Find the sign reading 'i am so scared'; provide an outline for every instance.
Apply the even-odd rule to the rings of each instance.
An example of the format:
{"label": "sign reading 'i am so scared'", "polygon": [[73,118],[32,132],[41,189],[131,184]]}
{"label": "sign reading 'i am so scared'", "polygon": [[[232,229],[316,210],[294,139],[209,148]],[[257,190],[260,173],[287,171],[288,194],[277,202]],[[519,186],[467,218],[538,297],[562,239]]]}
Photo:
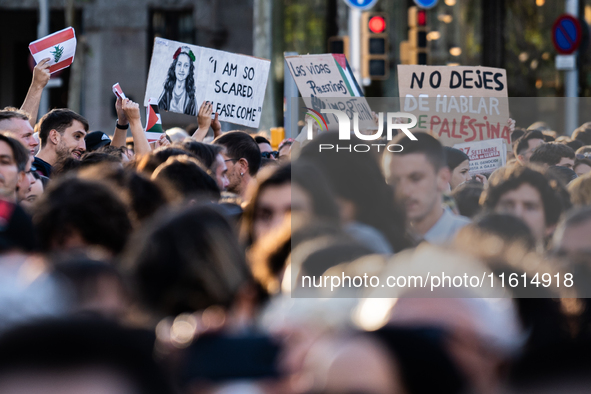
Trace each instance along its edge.
{"label": "sign reading 'i am so scared'", "polygon": [[506,71],[503,69],[477,66],[473,67],[463,66],[432,66],[398,65],[399,94],[401,99],[401,111],[415,114],[418,120],[417,126],[410,131],[425,131],[437,136],[444,145],[450,146],[461,143],[499,138],[504,138],[509,144],[510,140],[509,114]]}

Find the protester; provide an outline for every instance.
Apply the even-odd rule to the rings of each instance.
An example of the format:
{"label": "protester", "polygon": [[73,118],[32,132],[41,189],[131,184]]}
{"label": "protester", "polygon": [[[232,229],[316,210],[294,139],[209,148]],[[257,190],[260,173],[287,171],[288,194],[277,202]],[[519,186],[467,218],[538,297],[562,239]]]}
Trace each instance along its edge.
{"label": "protester", "polygon": [[[223,149],[221,146],[202,143],[191,139],[187,139],[178,145],[189,152],[194,154],[201,162],[202,164],[214,174],[220,191],[225,191],[229,183],[227,176],[228,168],[221,153]],[[177,144],[172,145],[177,147]]]}
{"label": "protester", "polygon": [[584,146],[576,150],[575,155],[575,161],[573,169],[579,177],[580,176],[585,174],[591,172],[591,147]]}
{"label": "protester", "polygon": [[535,148],[544,143],[544,137],[542,132],[537,130],[528,130],[524,135],[514,142],[513,149],[514,154],[516,159],[522,164],[527,164]]}
{"label": "protester", "polygon": [[0,130],[4,130],[9,131],[15,134],[29,151],[31,156],[34,156],[37,148],[39,144],[33,136],[34,131],[31,125],[29,117],[30,116],[23,111],[12,107],[8,107],[0,111]]}
{"label": "protester", "polygon": [[575,157],[575,152],[569,147],[563,144],[550,142],[548,143],[542,144],[534,149],[529,159],[529,163],[538,164],[548,167],[549,166],[559,166],[566,167],[570,169],[573,169]]}
{"label": "protester", "polygon": [[428,242],[436,244],[443,244],[452,240],[458,230],[470,222],[467,218],[455,215],[448,209],[442,208],[442,195],[450,180],[450,172],[445,162],[445,156],[443,147],[435,138],[425,133],[415,133],[416,141],[411,140],[406,135],[402,135],[392,141],[393,144],[398,144],[404,148],[400,153],[384,154],[384,172],[389,183],[395,187],[397,201],[405,207],[407,216],[413,231]]}
{"label": "protester", "polygon": [[37,200],[42,196],[45,186],[41,177],[37,172],[31,172],[35,180],[30,186],[29,190],[24,199],[19,203],[28,213],[32,213]]}
{"label": "protester", "polygon": [[70,157],[79,161],[86,150],[84,137],[86,136],[89,126],[85,118],[68,109],[55,109],[44,115],[36,126],[38,130],[41,142],[41,149],[33,161],[34,170],[47,177],[51,176],[52,168],[58,161]]}
{"label": "protester", "polygon": [[484,184],[476,180],[471,180],[460,185],[452,191],[452,196],[456,204],[459,214],[468,218],[472,218],[478,214],[481,210],[480,201],[480,197],[484,188]]}
{"label": "protester", "polygon": [[584,145],[591,145],[591,122],[586,122],[575,130],[572,135],[572,139],[581,141]]}
{"label": "protester", "polygon": [[95,151],[102,147],[107,146],[111,144],[111,140],[109,136],[105,133],[101,131],[94,131],[87,134],[84,138],[86,147],[86,151],[89,152]]}
{"label": "protester", "polygon": [[531,230],[537,242],[543,242],[552,234],[564,208],[556,191],[550,186],[550,182],[539,172],[527,167],[516,166],[512,168],[504,169],[495,177],[491,179],[481,198],[481,203],[486,209],[500,213],[512,214],[523,220]]}
{"label": "protester", "polygon": [[255,141],[258,145],[261,152],[262,159],[266,159],[275,160],[279,157],[279,152],[272,149],[271,144],[265,137],[261,136],[255,136],[254,139]]}
{"label": "protester", "polygon": [[154,360],[148,333],[142,331],[125,328],[111,322],[95,318],[62,318],[60,319],[46,319],[14,328],[5,333],[0,340],[0,391],[9,394],[43,392],[50,394],[73,392],[82,392],[131,394],[140,392],[148,394],[172,394],[174,390],[164,371]]}
{"label": "protester", "polygon": [[229,183],[226,188],[228,191],[244,198],[249,184],[256,175],[260,167],[261,161],[261,153],[258,145],[251,136],[246,133],[238,131],[232,131],[224,134],[214,140],[214,144],[221,145],[224,149],[222,155],[227,166],[228,170],[227,175]]}
{"label": "protester", "polygon": [[278,147],[278,158],[281,160],[291,160],[291,148],[294,141],[292,138],[287,138],[280,143]]}
{"label": "protester", "polygon": [[292,200],[291,173],[291,167],[289,164],[281,167],[264,169],[257,178],[256,189],[252,191],[249,203],[245,209],[243,219],[244,235],[248,246],[268,233],[277,229],[283,222],[292,209],[298,210],[300,207],[293,207]]}
{"label": "protester", "polygon": [[472,177],[469,172],[470,171],[469,158],[465,153],[457,149],[448,147],[444,147],[448,169],[451,171],[451,176],[449,184],[451,190],[456,189],[459,185],[472,179]]}
{"label": "protester", "polygon": [[71,177],[64,177],[51,183],[37,204],[33,219],[38,234],[41,247],[45,251],[62,251],[86,249],[97,249],[109,256],[115,256],[123,250],[131,230],[131,224],[125,206],[115,194],[107,187],[97,182],[82,180]]}
{"label": "protester", "polygon": [[190,201],[199,201],[202,199],[206,201],[217,202],[220,198],[220,191],[214,178],[214,175],[202,166],[200,162],[188,156],[182,155],[169,158],[167,161],[156,168],[153,173],[151,179],[161,186],[162,189],[168,194],[169,200],[179,203]]}
{"label": "protester", "polygon": [[13,133],[4,132],[0,134],[0,198],[7,201],[13,202],[18,202],[23,199],[31,185],[30,166],[30,156],[26,149],[20,141],[12,137]]}
{"label": "protester", "polygon": [[571,182],[568,186],[568,191],[570,195],[571,201],[574,206],[586,206],[591,205],[591,174],[587,173],[579,177]]}
{"label": "protester", "polygon": [[[412,245],[414,241],[406,230],[406,221],[404,212],[402,208],[392,203],[394,197],[392,190],[386,183],[380,169],[376,158],[369,154],[360,155],[354,152],[345,151],[339,152],[334,151],[320,152],[318,147],[322,144],[338,144],[338,133],[321,133],[317,138],[309,142],[301,151],[300,158],[308,161],[318,167],[328,181],[332,191],[335,195],[339,208],[342,223],[346,230],[351,236],[378,253],[383,253],[387,254],[400,251]],[[361,141],[356,138],[352,138],[352,142],[357,143]]]}

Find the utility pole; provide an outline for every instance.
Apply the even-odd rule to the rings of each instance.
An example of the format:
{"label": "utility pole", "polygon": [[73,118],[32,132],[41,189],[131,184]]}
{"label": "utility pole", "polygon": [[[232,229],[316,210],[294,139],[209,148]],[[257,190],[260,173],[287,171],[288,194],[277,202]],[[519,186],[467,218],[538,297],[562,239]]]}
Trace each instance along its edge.
{"label": "utility pole", "polygon": [[[273,36],[272,32],[273,16],[273,7],[275,2],[264,0],[254,0],[254,19],[253,56],[273,60]],[[275,106],[274,71],[271,66],[269,73],[270,73],[267,84],[259,128],[263,130],[270,130],[270,128],[276,126]]]}
{"label": "utility pole", "polygon": [[[48,0],[39,0],[39,21],[37,35],[38,38],[41,38],[49,34],[49,15]],[[44,89],[41,96],[39,108],[38,113],[38,118],[44,115],[48,112],[49,104],[49,91],[46,89]]]}
{"label": "utility pole", "polygon": [[[565,71],[565,128],[564,130],[567,135],[571,135],[575,129],[579,126],[578,115],[578,87],[579,83],[578,78],[578,59],[575,59],[575,69]],[[565,10],[567,14],[570,14],[577,18],[579,17],[579,0],[566,0],[566,4]],[[574,56],[578,57],[578,53],[575,52]]]}
{"label": "utility pole", "polygon": [[355,79],[359,82],[361,82],[360,76],[361,62],[360,33],[361,11],[359,8],[353,7],[349,7],[349,39],[350,47],[349,51],[350,57],[350,63]]}

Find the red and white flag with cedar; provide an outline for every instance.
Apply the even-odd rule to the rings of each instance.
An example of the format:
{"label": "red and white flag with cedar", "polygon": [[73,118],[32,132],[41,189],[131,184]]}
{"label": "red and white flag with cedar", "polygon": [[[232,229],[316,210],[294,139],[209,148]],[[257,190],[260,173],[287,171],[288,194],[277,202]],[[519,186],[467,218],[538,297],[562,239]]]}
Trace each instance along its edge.
{"label": "red and white flag with cedar", "polygon": [[29,49],[36,63],[46,58],[50,58],[49,65],[49,72],[53,73],[68,67],[73,63],[76,49],[76,38],[74,29],[71,27],[62,30],[32,42],[29,45]]}

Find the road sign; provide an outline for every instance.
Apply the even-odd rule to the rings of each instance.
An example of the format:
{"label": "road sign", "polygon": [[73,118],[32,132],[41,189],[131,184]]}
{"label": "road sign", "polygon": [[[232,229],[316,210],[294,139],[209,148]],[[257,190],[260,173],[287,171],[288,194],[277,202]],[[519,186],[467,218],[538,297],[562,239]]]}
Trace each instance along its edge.
{"label": "road sign", "polygon": [[574,16],[568,14],[560,15],[555,22],[552,29],[552,37],[555,49],[559,53],[565,55],[574,53],[579,47],[582,37],[582,31],[580,23]]}
{"label": "road sign", "polygon": [[361,10],[366,10],[372,8],[378,0],[344,0],[347,4],[350,7],[355,8]]}
{"label": "road sign", "polygon": [[555,59],[555,66],[557,70],[572,70],[576,69],[576,57],[573,53],[573,55],[557,55]]}
{"label": "road sign", "polygon": [[427,9],[432,8],[437,4],[438,0],[414,0],[415,3],[418,7]]}

